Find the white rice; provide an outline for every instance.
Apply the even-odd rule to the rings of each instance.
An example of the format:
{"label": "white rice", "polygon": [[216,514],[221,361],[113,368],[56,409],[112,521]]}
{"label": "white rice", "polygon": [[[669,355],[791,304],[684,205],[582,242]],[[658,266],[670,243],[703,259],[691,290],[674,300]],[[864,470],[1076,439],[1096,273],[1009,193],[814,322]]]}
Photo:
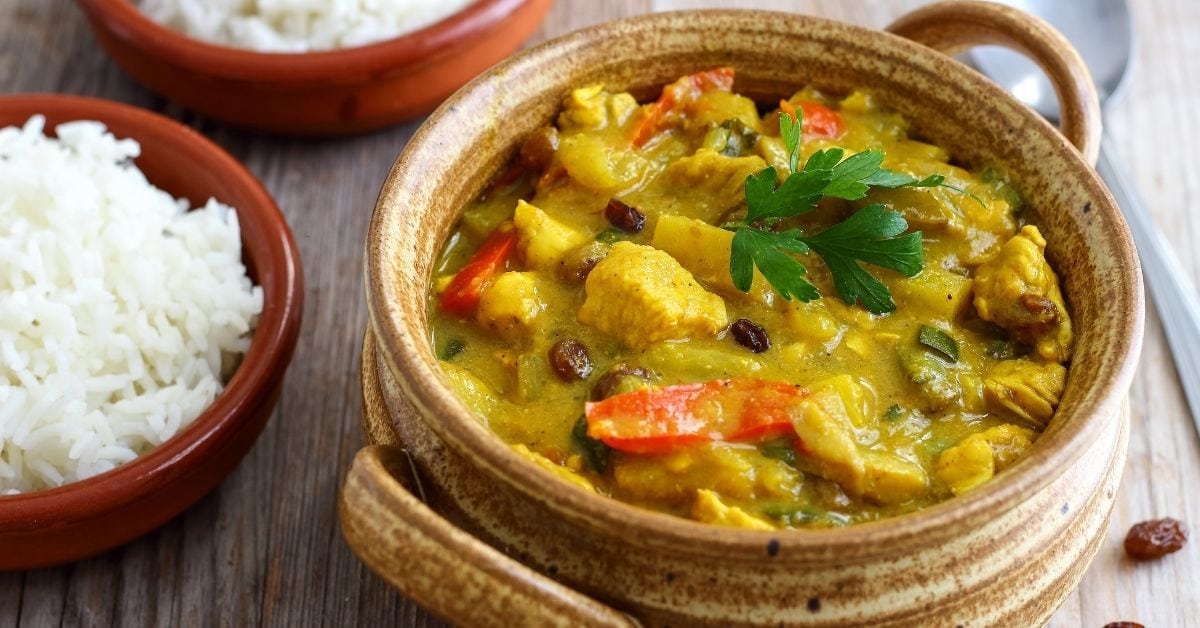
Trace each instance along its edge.
{"label": "white rice", "polygon": [[239,224],[234,210],[211,199],[204,208],[188,212],[188,204],[151,185],[130,160],[141,153],[136,141],[115,139],[99,122],[75,122],[57,126],[57,141],[43,135],[44,119],[38,115],[22,127],[0,128],[0,495],[51,488],[108,471],[163,443],[193,421],[222,390],[222,375],[249,346],[250,333],[262,308],[262,289],[252,286],[242,262]]}
{"label": "white rice", "polygon": [[475,0],[134,0],[145,15],[158,22],[192,37],[213,43],[259,51],[295,53],[355,47],[394,38],[433,24],[463,9]]}

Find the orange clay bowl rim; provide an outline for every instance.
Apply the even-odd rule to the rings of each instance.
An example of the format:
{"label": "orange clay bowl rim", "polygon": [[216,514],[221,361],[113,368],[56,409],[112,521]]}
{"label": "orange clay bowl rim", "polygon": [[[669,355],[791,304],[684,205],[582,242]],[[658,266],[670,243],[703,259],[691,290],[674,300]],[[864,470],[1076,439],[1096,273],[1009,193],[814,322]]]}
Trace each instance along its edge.
{"label": "orange clay bowl rim", "polygon": [[131,0],[76,0],[108,21],[106,26],[119,36],[145,49],[148,53],[178,65],[193,68],[205,73],[235,79],[256,80],[271,83],[299,82],[343,78],[354,73],[381,73],[428,61],[433,56],[460,41],[474,37],[502,22],[529,0],[477,0],[463,9],[431,25],[395,38],[361,46],[323,51],[292,53],[263,52],[212,43],[192,37],[154,21],[136,8]]}
{"label": "orange clay bowl rim", "polygon": [[270,286],[263,286],[264,308],[242,362],[217,398],[192,423],[164,443],[133,460],[104,473],[52,489],[0,497],[0,535],[29,526],[44,527],[58,521],[83,521],[132,503],[157,490],[169,489],[173,483],[186,480],[213,453],[211,447],[234,437],[255,408],[262,404],[272,382],[279,379],[287,366],[299,333],[303,282],[298,252],[281,212],[258,180],[228,153],[196,131],[158,114],[108,100],[47,94],[0,97],[0,116],[8,117],[23,111],[26,118],[36,114],[107,123],[117,120],[136,131],[121,134],[145,144],[147,136],[167,136],[169,144],[204,156],[206,164],[253,200],[252,204],[236,207],[244,233],[247,215],[266,226],[263,230],[272,245],[250,256],[261,271],[269,267],[278,279]]}
{"label": "orange clay bowl rim", "polygon": [[[1088,417],[1073,431],[1055,430],[1042,436],[1030,454],[978,489],[913,512],[841,528],[750,530],[706,524],[642,508],[574,486],[514,452],[502,439],[482,424],[421,356],[421,347],[428,348],[429,338],[409,335],[397,309],[387,305],[404,299],[387,277],[384,260],[394,246],[383,237],[387,225],[402,218],[408,209],[389,203],[392,189],[403,179],[420,174],[409,152],[434,150],[438,147],[425,144],[433,128],[471,94],[523,66],[541,63],[553,50],[578,48],[612,28],[684,14],[720,16],[761,15],[763,20],[804,20],[822,27],[834,26],[865,38],[884,38],[913,57],[945,56],[914,42],[886,32],[805,15],[749,10],[696,10],[643,15],[586,28],[520,52],[468,83],[434,112],[414,136],[390,172],[368,234],[366,263],[369,315],[385,361],[403,391],[437,435],[487,473],[570,521],[613,535],[620,535],[644,546],[739,560],[759,560],[766,546],[794,557],[837,557],[841,550],[895,552],[895,547],[938,542],[953,538],[962,525],[979,526],[1008,511],[1051,483],[1061,470],[1074,463],[1106,427],[1100,416],[1116,416],[1135,372],[1143,313],[1139,267],[1129,232],[1108,192],[1082,157],[1052,126],[1025,107],[1029,124],[1061,139],[1065,154],[1077,171],[1091,174],[1086,186],[1105,202],[1095,210],[1113,220],[1115,249],[1129,273],[1111,279],[1128,286],[1130,308],[1121,325],[1123,331],[1110,342],[1112,351],[1126,351],[1118,366],[1100,372],[1110,377],[1102,393],[1080,400],[1077,414]],[[988,79],[962,65],[952,77],[984,99],[1014,99]]]}

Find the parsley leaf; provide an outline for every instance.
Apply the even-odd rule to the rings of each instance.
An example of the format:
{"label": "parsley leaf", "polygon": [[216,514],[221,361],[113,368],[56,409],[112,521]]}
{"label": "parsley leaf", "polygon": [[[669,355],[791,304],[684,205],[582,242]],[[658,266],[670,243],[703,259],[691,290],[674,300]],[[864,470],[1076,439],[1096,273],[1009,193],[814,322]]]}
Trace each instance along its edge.
{"label": "parsley leaf", "polygon": [[803,242],[821,257],[829,268],[838,294],[849,305],[859,302],[872,313],[887,313],[895,310],[895,305],[887,288],[880,280],[863,269],[859,262],[863,262],[897,271],[909,277],[916,276],[924,266],[921,244],[922,233],[918,232],[901,235],[909,227],[903,217],[879,204],[872,204],[861,209],[844,221],[810,237],[803,238]]}
{"label": "parsley leaf", "polygon": [[738,229],[733,238],[730,262],[731,277],[735,286],[744,293],[749,291],[753,281],[753,270],[756,265],[772,287],[785,299],[797,298],[803,301],[810,301],[820,297],[816,288],[803,277],[808,272],[801,263],[786,252],[804,253],[809,250],[801,239],[799,230],[776,233],[750,227]]}
{"label": "parsley leaf", "polygon": [[[789,164],[791,172],[796,172],[799,163],[801,143],[801,130],[802,122],[800,118],[785,114],[780,116],[780,134],[789,155]],[[798,116],[803,114],[797,113]]]}
{"label": "parsley leaf", "polygon": [[779,171],[771,166],[747,177],[745,187],[747,210],[745,219],[724,225],[735,232],[731,247],[730,272],[735,287],[746,293],[752,288],[755,267],[782,298],[811,301],[820,297],[814,285],[804,278],[808,271],[794,255],[815,252],[828,267],[837,293],[847,304],[859,303],[876,315],[893,311],[896,306],[885,284],[861,266],[867,264],[894,270],[912,278],[924,267],[921,232],[903,234],[909,226],[901,215],[876,203],[862,208],[845,220],[810,237],[795,229],[780,233],[770,230],[780,220],[810,212],[826,197],[852,201],[864,198],[872,187],[895,189],[904,187],[923,188],[945,187],[970,195],[965,190],[945,183],[945,176],[936,173],[921,179],[881,167],[886,157],[881,149],[871,149],[847,156],[845,149],[835,147],[815,151],[800,168],[803,120],[801,111],[780,116],[780,136],[787,151],[790,174],[777,186]]}
{"label": "parsley leaf", "polygon": [[772,218],[779,218],[797,215],[811,211],[822,198],[832,176],[832,172],[828,170],[804,170],[790,176],[776,189],[777,172],[774,167],[770,167],[747,177],[745,188],[748,212],[744,222],[748,224]]}

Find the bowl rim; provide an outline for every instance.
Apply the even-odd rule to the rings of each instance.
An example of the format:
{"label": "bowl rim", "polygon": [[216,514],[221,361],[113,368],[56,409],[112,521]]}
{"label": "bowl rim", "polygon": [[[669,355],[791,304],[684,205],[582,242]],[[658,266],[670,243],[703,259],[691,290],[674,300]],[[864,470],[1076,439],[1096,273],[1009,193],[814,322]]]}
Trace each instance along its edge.
{"label": "bowl rim", "polygon": [[530,0],[475,0],[468,6],[430,25],[394,38],[356,47],[310,52],[265,52],[213,43],[190,36],[159,23],[142,13],[131,0],[75,0],[87,11],[105,22],[109,31],[144,48],[149,54],[204,73],[228,78],[276,83],[337,79],[352,73],[381,73],[429,61],[458,41],[473,38],[502,22]]}
{"label": "bowl rim", "polygon": [[0,534],[61,521],[83,521],[102,516],[145,497],[192,473],[211,452],[206,444],[220,444],[236,435],[257,408],[268,401],[269,388],[287,366],[298,339],[303,305],[303,273],[299,253],[284,216],[261,182],[225,150],[196,131],[172,119],[150,111],[106,99],[55,94],[24,94],[0,97],[0,115],[24,112],[25,119],[40,114],[78,120],[96,120],[108,125],[114,120],[137,130],[120,134],[144,144],[146,135],[187,151],[204,154],[226,180],[254,200],[236,208],[243,231],[247,215],[261,223],[269,246],[251,252],[243,235],[243,252],[260,268],[270,267],[277,278],[271,286],[262,286],[264,305],[249,348],[237,370],[214,401],[194,421],[165,442],[133,460],[101,474],[54,488],[13,495],[0,495]]}
{"label": "bowl rim", "polygon": [[[395,303],[404,302],[405,292],[387,280],[386,258],[402,246],[386,227],[411,210],[393,201],[402,180],[412,167],[410,155],[426,150],[431,129],[461,106],[469,94],[481,90],[524,65],[539,65],[560,50],[579,50],[622,28],[670,28],[672,20],[683,16],[715,20],[752,15],[765,23],[794,22],[825,30],[839,29],[854,36],[885,39],[914,58],[952,60],[939,52],[885,31],[804,14],[748,9],[701,9],[645,14],[591,26],[545,42],[510,57],[464,86],[428,118],[403,149],[384,183],[367,236],[365,267],[368,310],[382,359],[408,401],[439,437],[486,475],[561,516],[600,532],[627,536],[636,530],[638,543],[725,558],[758,558],[766,547],[771,557],[786,551],[789,556],[863,556],[865,552],[895,552],[895,547],[951,539],[957,526],[985,524],[997,512],[1006,512],[1052,482],[1054,469],[1074,463],[1106,428],[1101,416],[1116,417],[1129,389],[1140,353],[1144,315],[1144,301],[1139,264],[1128,228],[1108,191],[1084,159],[1055,128],[1025,106],[1020,109],[1036,133],[1053,135],[1061,157],[1071,163],[1088,190],[1104,202],[1091,213],[1114,224],[1113,245],[1127,275],[1120,278],[1130,308],[1123,312],[1122,333],[1112,341],[1114,351],[1124,350],[1114,367],[1109,365],[1103,394],[1082,398],[1076,413],[1087,417],[1075,431],[1056,430],[1041,437],[1037,448],[984,487],[912,512],[841,528],[752,530],[706,524],[646,509],[576,487],[514,452],[502,439],[476,419],[446,384],[445,376],[428,366],[420,353],[430,340],[408,334]],[[1020,104],[999,86],[957,62],[949,68],[955,78],[980,96]],[[414,298],[426,299],[427,287]]]}

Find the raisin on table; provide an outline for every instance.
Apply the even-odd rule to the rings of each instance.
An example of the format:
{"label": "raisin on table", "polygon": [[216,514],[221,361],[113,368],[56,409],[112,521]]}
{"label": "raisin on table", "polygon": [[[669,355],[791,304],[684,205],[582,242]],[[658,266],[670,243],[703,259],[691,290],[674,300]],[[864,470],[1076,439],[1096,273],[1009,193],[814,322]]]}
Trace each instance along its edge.
{"label": "raisin on table", "polygon": [[1126,554],[1133,559],[1142,560],[1156,559],[1179,550],[1186,544],[1189,533],[1188,527],[1184,522],[1171,518],[1156,519],[1135,524],[1127,534],[1124,544]]}

